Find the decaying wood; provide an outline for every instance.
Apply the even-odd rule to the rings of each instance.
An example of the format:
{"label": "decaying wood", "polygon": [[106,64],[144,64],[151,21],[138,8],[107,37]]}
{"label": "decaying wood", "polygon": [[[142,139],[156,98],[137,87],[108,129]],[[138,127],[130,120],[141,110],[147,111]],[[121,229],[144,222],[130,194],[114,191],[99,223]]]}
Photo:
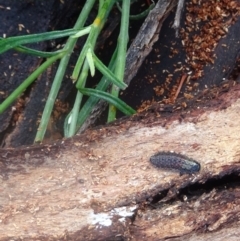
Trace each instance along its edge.
{"label": "decaying wood", "polygon": [[[50,145],[42,145],[16,149],[8,149],[0,150],[1,195],[0,200],[0,240],[159,240],[171,237],[175,240],[207,240],[218,240],[224,235],[229,240],[236,240],[240,231],[236,228],[239,224],[240,207],[239,202],[239,187],[222,189],[212,188],[207,192],[199,193],[203,184],[209,180],[220,179],[224,177],[234,175],[237,179],[240,172],[240,125],[239,121],[240,103],[240,86],[235,84],[229,92],[220,94],[217,98],[207,101],[205,105],[199,103],[197,108],[189,109],[184,112],[177,111],[168,116],[157,111],[149,112],[124,120],[113,125],[91,130],[74,138]],[[164,170],[159,170],[150,165],[149,158],[158,151],[173,151],[184,154],[198,161],[202,168],[199,174],[181,176],[177,173]],[[190,197],[182,191],[195,185],[201,185],[195,189]],[[182,192],[182,199],[177,195]]]}
{"label": "decaying wood", "polygon": [[159,0],[153,10],[151,10],[148,16],[145,20],[138,33],[138,34],[132,43],[128,51],[126,63],[127,68],[125,72],[124,80],[128,85],[132,79],[136,74],[139,68],[142,64],[147,55],[151,52],[154,43],[158,40],[160,31],[163,23],[167,16],[177,3],[177,0]]}

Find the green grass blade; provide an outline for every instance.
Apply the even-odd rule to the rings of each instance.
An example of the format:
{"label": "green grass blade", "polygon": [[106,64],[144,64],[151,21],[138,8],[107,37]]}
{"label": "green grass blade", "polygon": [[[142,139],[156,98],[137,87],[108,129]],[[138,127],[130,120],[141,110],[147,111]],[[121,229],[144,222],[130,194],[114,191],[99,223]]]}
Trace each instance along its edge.
{"label": "green grass blade", "polygon": [[31,55],[44,58],[49,58],[58,54],[63,51],[62,49],[57,51],[51,52],[40,51],[30,48],[28,48],[24,46],[17,46],[19,47],[15,47],[14,50],[19,52],[22,53]]}
{"label": "green grass blade", "polygon": [[[64,136],[67,137],[72,137],[76,132],[76,128],[79,110],[81,105],[82,97],[83,94],[82,93],[78,91],[73,108],[71,112],[70,112],[65,120],[64,125]],[[87,60],[85,60],[83,67],[83,68],[79,77],[78,83],[79,83],[81,88],[84,88],[88,74],[89,69],[89,65]]]}
{"label": "green grass blade", "polygon": [[86,59],[87,59],[90,71],[92,78],[95,74],[95,67],[93,57],[92,50],[93,49],[89,48],[86,54]]}
{"label": "green grass blade", "polygon": [[55,61],[63,56],[63,53],[62,53],[58,55],[50,58],[46,61],[39,67],[25,80],[23,82],[20,86],[16,89],[1,103],[0,108],[0,114],[4,112],[25,90],[29,85],[33,83],[33,81]]}
{"label": "green grass blade", "polygon": [[17,46],[31,43],[43,41],[53,39],[60,38],[72,35],[77,33],[78,31],[74,29],[66,29],[68,30],[57,31],[53,31],[45,33],[35,34],[25,35],[21,36],[4,38],[0,39],[0,54],[7,51],[8,50]]}
{"label": "green grass blade", "polygon": [[124,102],[118,98],[115,97],[110,94],[103,91],[98,90],[94,89],[86,88],[79,88],[79,90],[82,94],[90,96],[95,96],[95,97],[103,99],[109,103],[113,105],[122,112],[126,115],[132,115],[136,113],[136,111],[129,106]]}
{"label": "green grass blade", "polygon": [[126,89],[127,85],[123,82],[118,79],[104,64],[100,61],[94,53],[93,52],[93,57],[96,68],[110,81],[121,89]]}
{"label": "green grass blade", "polygon": [[[31,55],[44,58],[49,58],[58,54],[64,50],[61,49],[57,51],[51,52],[49,52],[41,51],[30,48],[23,46],[19,45],[21,46],[14,47],[14,50],[18,52]],[[5,38],[0,38],[0,40],[4,39]]]}
{"label": "green grass blade", "polygon": [[[118,39],[118,49],[117,60],[118,65],[114,72],[115,76],[121,81],[123,82],[125,67],[126,59],[126,55],[128,39],[129,22],[130,8],[130,4],[131,4],[130,0],[126,0],[122,1],[122,11],[121,22],[120,31]],[[116,118],[116,110],[115,106],[109,106],[108,118],[108,122],[110,122]],[[119,94],[119,90],[118,86],[114,85],[112,87],[111,94],[117,98]]]}
{"label": "green grass blade", "polygon": [[81,30],[77,33],[76,34],[71,36],[71,38],[78,38],[83,36],[87,34],[89,34],[90,30],[91,30],[91,26],[89,26]]}

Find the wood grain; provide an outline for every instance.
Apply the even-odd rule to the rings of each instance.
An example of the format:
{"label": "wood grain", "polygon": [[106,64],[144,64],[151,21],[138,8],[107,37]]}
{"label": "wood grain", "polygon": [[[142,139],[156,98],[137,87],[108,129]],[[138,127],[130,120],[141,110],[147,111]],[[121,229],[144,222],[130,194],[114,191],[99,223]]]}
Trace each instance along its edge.
{"label": "wood grain", "polygon": [[[158,114],[150,115],[146,114],[144,121],[137,120],[137,115],[131,119],[127,119],[112,125],[89,131],[72,139],[65,140],[51,145],[36,146],[14,149],[0,149],[0,168],[1,172],[0,201],[0,240],[18,239],[27,240],[118,240],[124,239],[140,240],[139,237],[144,237],[148,240],[160,240],[166,238],[194,234],[197,229],[202,234],[203,230],[210,232],[224,228],[230,221],[234,224],[238,223],[239,207],[237,199],[239,191],[226,193],[210,191],[210,193],[198,196],[189,203],[183,200],[174,202],[167,206],[169,200],[174,200],[180,190],[188,186],[205,183],[208,179],[219,178],[240,171],[240,155],[239,151],[240,141],[240,125],[239,121],[240,105],[240,88],[237,84],[230,91],[207,103],[208,107],[203,105],[186,111],[184,120],[181,112],[175,112],[167,118]],[[177,173],[169,171],[156,169],[149,163],[149,157],[159,151],[173,151],[187,155],[200,163],[202,168],[199,174],[181,176]],[[164,205],[154,210],[148,205],[152,199],[162,193],[166,193],[159,201]],[[226,205],[222,205],[220,201],[224,201]],[[207,206],[208,202],[214,206]]]}

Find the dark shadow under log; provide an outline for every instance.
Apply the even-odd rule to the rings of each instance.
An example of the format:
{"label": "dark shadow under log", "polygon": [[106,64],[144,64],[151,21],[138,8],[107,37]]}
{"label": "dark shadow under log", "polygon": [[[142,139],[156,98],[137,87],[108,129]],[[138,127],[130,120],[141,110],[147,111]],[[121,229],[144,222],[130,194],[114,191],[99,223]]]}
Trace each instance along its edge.
{"label": "dark shadow under log", "polygon": [[[0,240],[154,240],[162,240],[175,237],[173,240],[218,240],[225,235],[227,240],[237,240],[234,235],[238,234],[240,208],[239,204],[240,142],[240,125],[239,121],[240,105],[240,85],[234,85],[227,92],[215,91],[219,94],[212,99],[201,102],[183,111],[176,111],[172,113],[163,112],[156,106],[149,111],[101,128],[90,130],[79,136],[50,145],[43,145],[14,149],[0,149],[0,171],[1,179],[0,192]],[[176,172],[157,169],[150,165],[149,158],[158,151],[173,151],[184,154],[198,161],[202,167],[199,173],[192,175],[180,175]]]}

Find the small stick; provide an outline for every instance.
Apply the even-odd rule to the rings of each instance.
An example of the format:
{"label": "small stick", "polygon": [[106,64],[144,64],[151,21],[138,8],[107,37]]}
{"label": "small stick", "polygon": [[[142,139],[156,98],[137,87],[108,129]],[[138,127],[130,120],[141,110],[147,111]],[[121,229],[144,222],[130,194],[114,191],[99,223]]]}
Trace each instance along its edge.
{"label": "small stick", "polygon": [[185,74],[183,75],[182,75],[178,88],[173,99],[174,103],[181,89],[183,84],[187,77],[187,75]]}
{"label": "small stick", "polygon": [[176,12],[174,22],[172,26],[175,29],[176,37],[180,36],[179,35],[180,22],[183,9],[184,1],[186,0],[179,0],[178,3]]}

